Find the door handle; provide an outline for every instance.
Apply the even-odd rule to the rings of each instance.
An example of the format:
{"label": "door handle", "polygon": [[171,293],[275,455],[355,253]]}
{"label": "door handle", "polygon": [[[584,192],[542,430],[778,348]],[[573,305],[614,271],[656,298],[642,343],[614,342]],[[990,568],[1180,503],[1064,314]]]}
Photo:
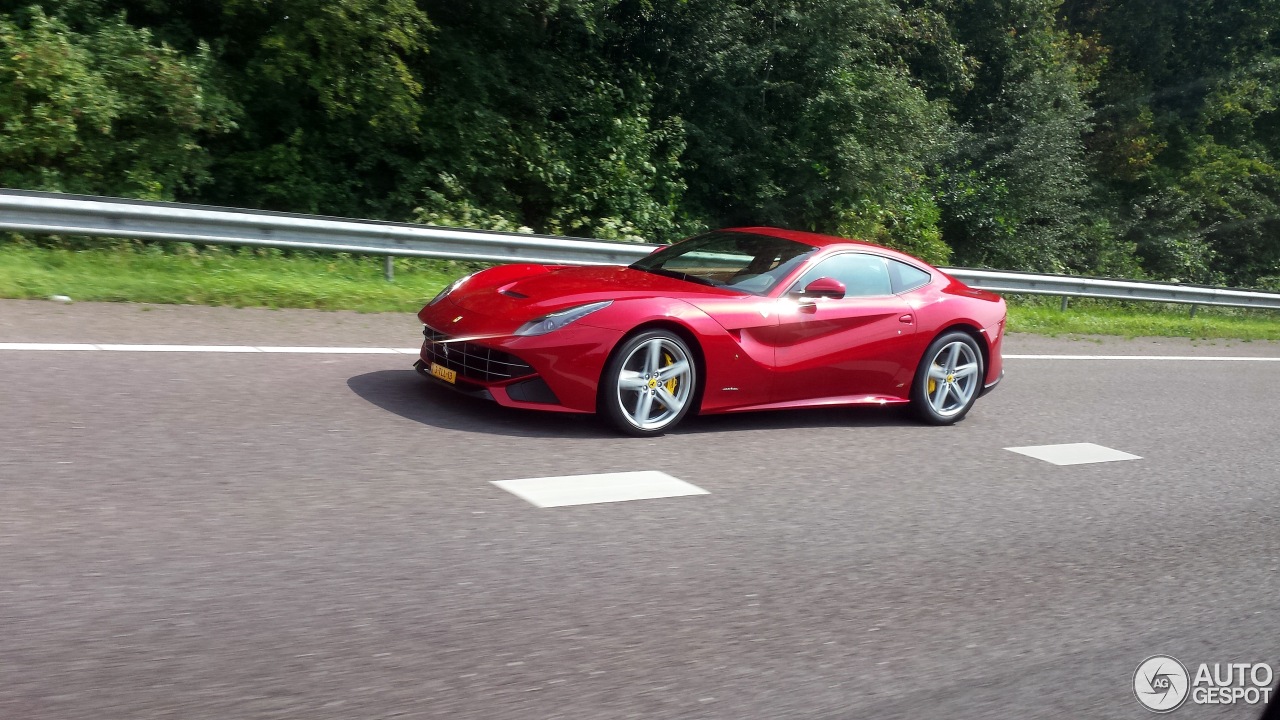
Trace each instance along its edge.
{"label": "door handle", "polygon": [[902,314],[899,319],[901,323],[907,324],[911,324],[915,321],[912,314]]}

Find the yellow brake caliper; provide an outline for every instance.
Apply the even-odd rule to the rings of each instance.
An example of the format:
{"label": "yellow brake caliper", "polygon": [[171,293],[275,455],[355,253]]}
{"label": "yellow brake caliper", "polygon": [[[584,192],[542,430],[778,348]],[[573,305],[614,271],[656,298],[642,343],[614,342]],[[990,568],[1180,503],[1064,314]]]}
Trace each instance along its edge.
{"label": "yellow brake caliper", "polygon": [[[673,395],[675,394],[678,383],[678,378],[674,376],[665,383],[666,390]],[[664,352],[663,357],[664,367],[669,367],[675,363],[675,359],[670,353]]]}
{"label": "yellow brake caliper", "polygon": [[928,381],[927,390],[928,394],[931,395],[936,391],[937,385],[937,381],[933,377],[929,377]]}

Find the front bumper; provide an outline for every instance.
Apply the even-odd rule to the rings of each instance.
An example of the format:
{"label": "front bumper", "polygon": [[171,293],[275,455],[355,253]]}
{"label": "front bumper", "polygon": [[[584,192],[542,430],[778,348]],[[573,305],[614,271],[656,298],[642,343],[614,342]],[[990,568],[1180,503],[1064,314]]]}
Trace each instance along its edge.
{"label": "front bumper", "polygon": [[[476,317],[469,323],[435,322],[435,317],[428,317],[424,330],[425,339],[415,369],[435,382],[468,395],[492,400],[503,406],[558,412],[595,413],[597,385],[609,354],[621,337],[622,333],[577,323],[543,336],[526,337],[478,332],[485,323]],[[433,363],[456,372],[452,383],[433,375],[430,368]],[[435,328],[447,324],[452,332],[446,334]]]}
{"label": "front bumper", "polygon": [[997,387],[1004,377],[1003,367],[1000,371],[999,376],[993,381],[984,385],[982,389],[979,393],[979,397],[986,395]]}
{"label": "front bumper", "polygon": [[445,387],[459,393],[484,400],[495,401],[492,393],[486,388],[466,382],[460,383],[450,383],[433,375],[430,369],[430,364],[419,358],[414,364],[414,369],[420,374],[438,385]]}

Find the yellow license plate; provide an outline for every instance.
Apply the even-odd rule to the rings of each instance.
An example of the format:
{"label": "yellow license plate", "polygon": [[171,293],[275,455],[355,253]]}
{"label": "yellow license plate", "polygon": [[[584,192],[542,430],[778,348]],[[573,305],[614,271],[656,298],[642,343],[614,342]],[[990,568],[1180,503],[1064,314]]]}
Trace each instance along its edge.
{"label": "yellow license plate", "polygon": [[430,367],[430,371],[433,376],[441,379],[451,384],[456,383],[457,371],[445,367],[435,363],[431,363]]}

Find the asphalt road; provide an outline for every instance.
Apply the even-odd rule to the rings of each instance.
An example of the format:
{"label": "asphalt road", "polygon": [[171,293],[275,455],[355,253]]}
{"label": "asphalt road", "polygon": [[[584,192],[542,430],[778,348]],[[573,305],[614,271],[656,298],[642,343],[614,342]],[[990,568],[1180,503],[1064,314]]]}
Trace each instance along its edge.
{"label": "asphalt road", "polygon": [[[513,412],[436,389],[410,371],[408,356],[0,351],[0,719],[457,718],[1145,718],[1131,690],[1135,667],[1147,656],[1169,653],[1187,664],[1265,661],[1280,666],[1280,446],[1280,363],[1009,359],[1006,381],[955,428],[924,428],[889,410],[833,410],[695,418],[663,439],[621,439],[592,418]],[[18,302],[0,301],[0,342],[46,342],[413,346],[420,337],[413,316]],[[495,480],[633,470],[660,470],[709,491],[709,495],[540,509],[489,484]],[[1276,344],[1051,339],[1013,335],[1006,353],[1280,356]],[[1087,441],[1139,455],[1141,460],[1059,467],[1007,451],[1006,447]],[[1187,705],[1172,717],[1253,718],[1259,707]]]}

